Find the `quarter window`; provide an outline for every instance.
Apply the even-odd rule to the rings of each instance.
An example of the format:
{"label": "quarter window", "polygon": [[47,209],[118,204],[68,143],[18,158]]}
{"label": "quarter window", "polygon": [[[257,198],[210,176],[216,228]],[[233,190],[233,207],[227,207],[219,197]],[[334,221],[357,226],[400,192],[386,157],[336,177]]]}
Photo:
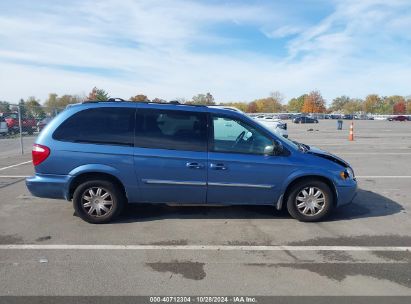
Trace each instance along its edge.
{"label": "quarter window", "polygon": [[101,144],[133,146],[134,119],[135,113],[135,109],[131,108],[109,107],[103,107],[84,110],[75,114],[62,123],[53,134],[54,139],[62,141],[77,142]]}
{"label": "quarter window", "polygon": [[195,112],[146,109],[138,109],[136,117],[136,146],[147,148],[176,150],[199,151],[207,151],[207,131],[206,114]]}

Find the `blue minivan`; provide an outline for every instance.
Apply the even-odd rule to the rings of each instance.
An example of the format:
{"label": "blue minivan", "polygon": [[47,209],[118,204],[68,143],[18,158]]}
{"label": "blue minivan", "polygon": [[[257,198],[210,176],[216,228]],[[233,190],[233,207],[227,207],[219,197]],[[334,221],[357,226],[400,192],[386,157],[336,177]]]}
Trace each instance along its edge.
{"label": "blue minivan", "polygon": [[323,219],[336,207],[350,203],[356,194],[357,184],[353,170],[347,162],[329,153],[279,136],[243,113],[219,107],[186,105],[171,103],[131,102],[110,100],[102,102],[87,102],[70,106],[49,123],[40,134],[33,147],[32,153],[35,175],[26,179],[27,187],[32,194],[39,197],[72,200],[76,213],[84,220],[91,223],[105,223],[114,219],[127,203],[149,203],[215,205],[271,205],[279,210],[286,207],[291,216],[301,221],[313,222]]}

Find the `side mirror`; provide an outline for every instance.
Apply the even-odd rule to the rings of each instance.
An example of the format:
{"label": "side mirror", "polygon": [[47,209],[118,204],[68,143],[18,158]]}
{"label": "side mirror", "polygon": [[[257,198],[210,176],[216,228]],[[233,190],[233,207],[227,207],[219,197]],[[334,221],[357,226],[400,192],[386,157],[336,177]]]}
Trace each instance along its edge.
{"label": "side mirror", "polygon": [[267,155],[280,155],[283,153],[284,149],[282,143],[279,141],[275,140],[273,143],[273,145],[266,146],[264,149],[264,154]]}
{"label": "side mirror", "polygon": [[274,147],[273,145],[269,145],[265,147],[264,150],[264,155],[274,155]]}

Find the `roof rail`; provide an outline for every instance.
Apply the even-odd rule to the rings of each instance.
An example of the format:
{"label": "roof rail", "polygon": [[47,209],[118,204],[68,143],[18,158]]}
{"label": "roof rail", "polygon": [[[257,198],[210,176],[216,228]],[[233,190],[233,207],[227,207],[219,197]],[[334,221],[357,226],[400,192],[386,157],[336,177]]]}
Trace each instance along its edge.
{"label": "roof rail", "polygon": [[125,100],[121,98],[110,98],[106,101],[111,102],[119,101],[124,102]]}

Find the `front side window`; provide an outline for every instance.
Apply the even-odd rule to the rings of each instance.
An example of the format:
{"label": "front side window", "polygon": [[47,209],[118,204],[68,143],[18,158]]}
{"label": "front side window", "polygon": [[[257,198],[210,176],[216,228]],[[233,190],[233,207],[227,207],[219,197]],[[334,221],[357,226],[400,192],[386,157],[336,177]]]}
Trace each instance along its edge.
{"label": "front side window", "polygon": [[109,107],[102,108],[96,108],[84,110],[75,114],[62,123],[53,134],[53,139],[63,141],[89,143],[113,145],[118,145],[133,146],[134,121],[135,109],[131,108]]}
{"label": "front side window", "polygon": [[273,141],[260,131],[249,125],[241,121],[216,115],[213,115],[213,141],[212,150],[216,152],[242,153],[253,154],[265,154],[265,148],[273,145]]}
{"label": "front side window", "polygon": [[138,109],[136,117],[136,146],[146,148],[175,150],[198,151],[207,151],[207,122],[205,113],[182,111],[147,109]]}

